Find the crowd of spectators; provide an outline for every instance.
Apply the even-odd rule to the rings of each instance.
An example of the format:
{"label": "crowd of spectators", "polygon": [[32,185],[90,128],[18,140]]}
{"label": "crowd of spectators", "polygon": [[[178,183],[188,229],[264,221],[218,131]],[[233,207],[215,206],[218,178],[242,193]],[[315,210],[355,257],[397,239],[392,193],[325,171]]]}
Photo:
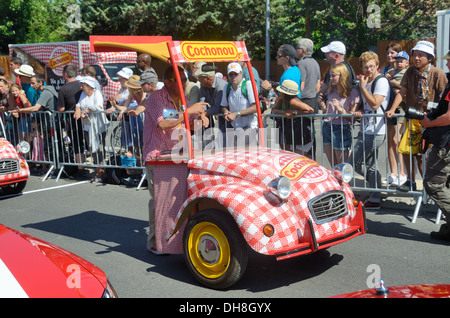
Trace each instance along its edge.
{"label": "crowd of spectators", "polygon": [[[448,81],[443,71],[433,66],[435,56],[433,43],[420,40],[408,54],[396,42],[388,46],[386,53],[389,64],[381,67],[377,53],[370,51],[364,52],[359,58],[362,74],[357,74],[345,59],[346,47],[341,41],[334,41],[320,49],[330,66],[322,81],[318,63],[312,58],[313,44],[311,39],[298,39],[296,45],[284,44],[277,50],[276,61],[284,71],[278,83],[260,79],[257,69],[252,69],[257,85],[255,93],[245,62],[228,63],[226,76],[217,72],[214,64],[199,62],[178,66],[191,119],[200,119],[205,127],[218,127],[223,133],[228,127],[240,132],[258,129],[256,94],[276,99],[270,112],[281,116],[275,121],[280,129],[280,144],[287,149],[315,159],[316,138],[322,138],[325,153],[331,165],[346,162],[352,163],[356,171],[363,176],[371,188],[379,188],[383,182],[404,191],[416,191],[414,161],[422,174],[422,152],[403,148],[401,141],[420,122],[393,115],[408,112],[409,107],[424,112],[436,106],[441,100]],[[38,138],[25,115],[39,110],[74,111],[73,115],[66,118],[64,128],[71,133],[75,159],[79,164],[84,163],[86,150],[92,155],[95,165],[104,162],[105,136],[109,123],[105,113],[105,102],[93,68],[85,67],[80,74],[74,65],[64,67],[63,76],[66,83],[57,93],[51,86],[47,86],[42,76],[34,73],[33,68],[15,57],[11,62],[12,78],[0,77],[0,110],[7,111],[19,121],[17,134],[22,139]],[[170,149],[177,142],[170,139],[172,131],[183,127],[183,117],[176,121],[160,121],[162,106],[181,110],[181,101],[172,67],[168,68],[161,83],[151,64],[150,54],[140,54],[137,60],[138,76],[127,67],[117,72],[122,87],[116,96],[109,99],[110,109],[107,113],[117,109],[119,120],[129,121],[128,130],[122,131],[121,142],[130,152],[143,158],[144,162],[154,157],[157,151]],[[379,149],[387,139],[390,175],[383,181],[377,165]],[[330,115],[322,118],[322,136],[318,136],[314,130],[314,118],[296,115],[319,113]],[[366,209],[380,209],[380,192],[372,192],[365,204]],[[356,120],[361,121],[358,136],[354,142],[352,130]],[[104,170],[98,167],[93,181],[102,181]],[[85,170],[81,165],[77,174],[82,178]],[[137,117],[145,112],[145,119]],[[363,116],[373,113],[380,116]],[[150,169],[146,175],[153,175]],[[150,242],[149,249],[155,249]],[[340,114],[353,116],[335,116]]]}

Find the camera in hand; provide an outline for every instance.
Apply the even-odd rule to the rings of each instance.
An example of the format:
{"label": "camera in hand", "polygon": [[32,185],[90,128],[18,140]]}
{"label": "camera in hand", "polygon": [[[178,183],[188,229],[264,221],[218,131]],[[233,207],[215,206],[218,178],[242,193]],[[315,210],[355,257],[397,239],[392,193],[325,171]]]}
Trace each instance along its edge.
{"label": "camera in hand", "polygon": [[415,108],[411,107],[410,106],[407,110],[407,111],[405,114],[405,118],[410,119],[412,119],[423,120],[425,116],[425,113]]}

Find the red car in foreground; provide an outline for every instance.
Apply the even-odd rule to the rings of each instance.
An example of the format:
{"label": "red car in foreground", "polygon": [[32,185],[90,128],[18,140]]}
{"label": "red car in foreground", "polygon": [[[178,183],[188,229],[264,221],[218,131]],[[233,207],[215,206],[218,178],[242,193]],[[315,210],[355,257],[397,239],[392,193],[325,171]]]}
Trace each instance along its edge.
{"label": "red car in foreground", "polygon": [[335,296],[332,298],[450,298],[450,284],[422,284],[398,286],[386,287],[382,281],[378,287],[378,288],[352,292]]}
{"label": "red car in foreground", "polygon": [[76,255],[56,246],[0,224],[0,298],[101,298],[113,298],[117,297],[104,272],[94,265]]}

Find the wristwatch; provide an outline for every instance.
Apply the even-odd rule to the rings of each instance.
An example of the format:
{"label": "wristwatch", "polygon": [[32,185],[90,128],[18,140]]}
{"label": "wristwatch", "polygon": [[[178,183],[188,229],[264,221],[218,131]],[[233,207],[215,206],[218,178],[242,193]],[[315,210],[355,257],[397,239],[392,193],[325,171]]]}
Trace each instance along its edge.
{"label": "wristwatch", "polygon": [[241,115],[239,111],[238,110],[236,117],[240,117]]}

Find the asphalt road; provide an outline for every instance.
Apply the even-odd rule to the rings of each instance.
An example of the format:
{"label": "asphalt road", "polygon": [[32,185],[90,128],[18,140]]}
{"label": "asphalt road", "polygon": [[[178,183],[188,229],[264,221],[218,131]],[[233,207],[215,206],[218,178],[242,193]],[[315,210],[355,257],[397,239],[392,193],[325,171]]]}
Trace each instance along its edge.
{"label": "asphalt road", "polygon": [[0,223],[17,229],[62,247],[86,259],[104,270],[120,297],[147,298],[165,298],[169,297],[186,298],[250,298],[254,299],[277,298],[329,297],[335,295],[369,288],[374,278],[379,276],[386,281],[387,286],[429,283],[450,283],[449,244],[431,240],[428,234],[439,227],[434,222],[435,213],[421,213],[416,223],[411,223],[414,203],[409,199],[383,199],[381,211],[367,212],[368,233],[355,239],[314,254],[278,262],[272,258],[251,254],[245,276],[233,287],[224,291],[210,290],[199,285],[193,278],[187,268],[182,255],[154,256],[145,250],[146,232],[148,228],[147,209],[148,193],[146,188],[138,190],[131,187],[97,184],[62,179],[57,182],[53,179],[42,182],[39,177],[32,176],[22,195],[4,198],[0,189]]}

